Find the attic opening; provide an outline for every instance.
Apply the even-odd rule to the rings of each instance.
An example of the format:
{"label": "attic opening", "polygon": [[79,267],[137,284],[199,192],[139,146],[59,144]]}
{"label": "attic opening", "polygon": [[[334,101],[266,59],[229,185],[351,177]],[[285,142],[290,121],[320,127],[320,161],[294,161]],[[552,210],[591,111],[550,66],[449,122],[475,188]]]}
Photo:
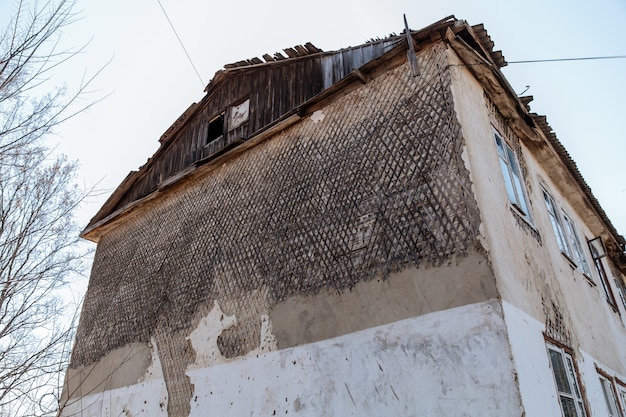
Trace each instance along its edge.
{"label": "attic opening", "polygon": [[209,121],[207,138],[206,143],[210,143],[222,137],[224,133],[224,113],[221,113]]}

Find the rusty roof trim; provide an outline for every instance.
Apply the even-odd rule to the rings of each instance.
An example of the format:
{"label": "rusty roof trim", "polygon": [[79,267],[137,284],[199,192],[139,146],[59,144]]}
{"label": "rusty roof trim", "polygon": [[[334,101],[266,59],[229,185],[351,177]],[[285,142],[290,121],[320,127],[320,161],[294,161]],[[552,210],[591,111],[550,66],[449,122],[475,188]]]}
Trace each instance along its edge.
{"label": "rusty roof trim", "polygon": [[498,65],[491,56],[491,49],[486,49],[477,44],[478,41],[471,27],[465,24],[462,28],[456,27],[447,31],[446,36],[447,41],[461,61],[483,86],[486,93],[498,107],[503,116],[512,122],[511,126],[515,133],[521,137],[536,141],[540,140],[536,130],[536,124],[530,115],[526,106],[518,97],[506,78],[501,71]]}

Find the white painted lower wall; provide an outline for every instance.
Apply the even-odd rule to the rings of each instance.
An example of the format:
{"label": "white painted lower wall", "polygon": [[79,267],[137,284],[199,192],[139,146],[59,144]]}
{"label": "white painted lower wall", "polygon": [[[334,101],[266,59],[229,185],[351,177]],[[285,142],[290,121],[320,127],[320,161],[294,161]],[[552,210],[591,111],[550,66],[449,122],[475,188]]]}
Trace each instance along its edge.
{"label": "white painted lower wall", "polygon": [[[204,368],[187,370],[195,391],[191,404],[191,416],[249,416],[296,415],[303,416],[520,416],[522,412],[505,325],[499,302],[494,300],[429,314],[302,346],[244,357]],[[164,381],[158,375],[159,366],[155,361],[150,372],[157,377],[126,387],[89,395],[77,400],[70,400],[61,415],[70,416],[167,416],[167,394]]]}
{"label": "white painted lower wall", "polygon": [[[543,335],[545,328],[543,324],[504,300],[502,304],[515,367],[517,371],[520,391],[526,417],[562,416],[553,375],[546,350],[546,342]],[[577,348],[574,355],[582,389],[589,409],[590,417],[610,417],[596,368],[600,368],[604,372],[623,381],[625,377],[616,373],[581,348]]]}
{"label": "white painted lower wall", "polygon": [[518,375],[520,393],[527,417],[561,416],[561,412],[554,383],[554,378],[550,367],[545,340],[543,334],[545,328],[544,324],[536,320],[521,310],[503,300],[502,304],[515,367]]}

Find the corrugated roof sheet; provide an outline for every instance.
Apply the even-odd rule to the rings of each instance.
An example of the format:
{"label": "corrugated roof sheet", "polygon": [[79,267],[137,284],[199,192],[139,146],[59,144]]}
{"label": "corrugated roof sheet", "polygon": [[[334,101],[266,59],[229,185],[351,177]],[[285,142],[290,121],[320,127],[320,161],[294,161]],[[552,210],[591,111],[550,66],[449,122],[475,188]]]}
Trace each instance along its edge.
{"label": "corrugated roof sheet", "polygon": [[[626,267],[626,239],[621,235],[617,231],[609,218],[580,172],[574,160],[557,137],[551,126],[548,124],[546,116],[530,113],[536,124],[541,130],[567,168],[574,177],[580,187],[605,225],[606,225],[610,232],[616,239],[619,246],[614,252],[622,252],[612,254],[615,261],[623,267]],[[521,98],[523,102],[529,99]]]}

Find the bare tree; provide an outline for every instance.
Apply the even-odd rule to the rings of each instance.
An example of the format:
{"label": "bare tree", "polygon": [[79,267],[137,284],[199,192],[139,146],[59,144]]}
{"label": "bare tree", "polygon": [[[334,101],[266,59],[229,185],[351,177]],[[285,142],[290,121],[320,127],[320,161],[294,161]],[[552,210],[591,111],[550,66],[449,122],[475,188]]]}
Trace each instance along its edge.
{"label": "bare tree", "polygon": [[74,185],[77,166],[62,156],[54,157],[45,139],[63,122],[85,108],[76,109],[76,101],[86,93],[88,82],[82,82],[75,92],[69,94],[64,87],[51,85],[54,71],[79,51],[59,49],[61,31],[75,19],[72,0],[49,1],[30,5],[18,0],[14,5],[12,17],[0,34],[0,416],[24,416],[53,414],[56,410],[62,372],[66,366],[74,311],[68,309],[61,291],[74,272],[80,271],[83,254],[77,248],[78,231],[71,215],[85,196],[85,191]]}

